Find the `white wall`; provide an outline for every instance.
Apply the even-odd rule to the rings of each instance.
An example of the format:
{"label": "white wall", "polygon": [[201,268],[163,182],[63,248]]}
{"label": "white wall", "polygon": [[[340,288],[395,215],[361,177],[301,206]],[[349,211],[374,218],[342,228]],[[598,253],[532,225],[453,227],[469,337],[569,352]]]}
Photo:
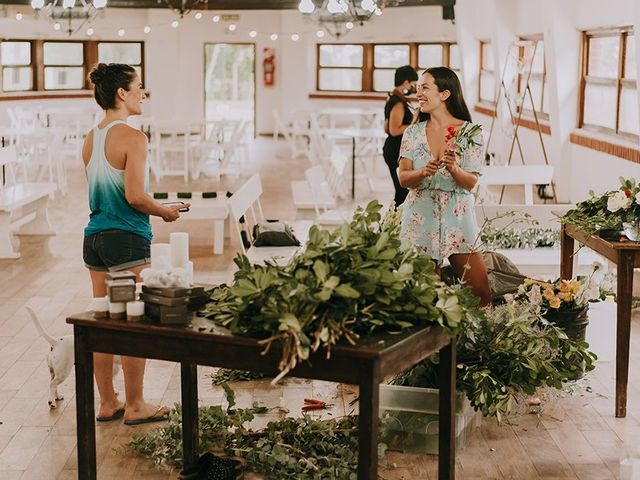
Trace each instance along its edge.
{"label": "white wall", "polygon": [[[584,199],[588,190],[604,191],[618,186],[618,177],[622,175],[640,178],[640,165],[570,143],[570,134],[576,130],[579,87],[581,30],[634,24],[636,45],[640,47],[640,3],[636,0],[612,0],[605,2],[598,0],[457,0],[456,12],[459,42],[465,57],[464,87],[471,104],[477,102],[477,75],[479,59],[479,40],[491,40],[494,53],[494,72],[502,72],[509,43],[516,37],[543,33],[547,60],[548,84],[547,91],[552,135],[543,137],[551,163],[555,168],[554,180],[558,188],[559,200],[575,202]],[[533,163],[540,163],[540,144],[536,133],[521,127],[519,133],[527,157]],[[510,143],[506,138],[493,142],[500,156],[506,157]],[[488,126],[490,118],[474,112],[474,119]],[[638,75],[640,79],[640,48],[636,48]],[[615,140],[614,142],[637,148],[638,144]],[[498,116],[505,116],[504,107],[498,106]],[[513,161],[520,162],[517,155]],[[500,73],[495,78],[499,83]]]}

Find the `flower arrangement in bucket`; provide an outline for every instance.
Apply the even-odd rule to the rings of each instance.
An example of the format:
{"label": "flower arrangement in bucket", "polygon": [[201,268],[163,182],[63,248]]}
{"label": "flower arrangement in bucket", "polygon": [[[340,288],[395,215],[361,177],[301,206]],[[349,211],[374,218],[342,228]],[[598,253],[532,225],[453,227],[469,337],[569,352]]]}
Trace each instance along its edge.
{"label": "flower arrangement in bucket", "polygon": [[620,187],[616,190],[609,191],[599,196],[592,191],[589,192],[591,198],[577,204],[575,208],[568,211],[562,218],[562,222],[573,224],[590,234],[612,239],[619,240],[622,235],[633,241],[640,241],[640,186],[635,179],[626,179],[620,176]]}

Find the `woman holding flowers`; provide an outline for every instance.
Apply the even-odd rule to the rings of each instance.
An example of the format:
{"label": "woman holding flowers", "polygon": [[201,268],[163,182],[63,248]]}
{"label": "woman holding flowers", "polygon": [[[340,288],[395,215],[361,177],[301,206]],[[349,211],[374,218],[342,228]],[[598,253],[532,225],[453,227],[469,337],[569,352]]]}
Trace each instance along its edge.
{"label": "woman holding flowers", "polygon": [[418,83],[417,90],[420,112],[414,123],[405,130],[400,150],[399,173],[400,185],[411,190],[404,204],[401,235],[430,257],[440,266],[444,258],[448,258],[458,277],[465,281],[480,298],[482,305],[490,304],[491,297],[486,268],[481,254],[476,247],[479,231],[475,215],[474,200],[471,190],[475,187],[483,162],[483,144],[481,126],[473,124],[463,97],[458,76],[445,66],[426,69]]}

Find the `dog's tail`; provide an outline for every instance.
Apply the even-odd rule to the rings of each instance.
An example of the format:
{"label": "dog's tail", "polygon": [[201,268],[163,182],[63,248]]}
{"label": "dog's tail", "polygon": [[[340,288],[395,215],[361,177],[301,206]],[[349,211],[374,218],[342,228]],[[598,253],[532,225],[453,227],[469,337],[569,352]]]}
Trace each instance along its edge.
{"label": "dog's tail", "polygon": [[57,344],[57,340],[50,336],[44,329],[40,323],[34,311],[28,306],[25,307],[30,314],[31,318],[35,325],[38,332],[51,346],[55,346]]}

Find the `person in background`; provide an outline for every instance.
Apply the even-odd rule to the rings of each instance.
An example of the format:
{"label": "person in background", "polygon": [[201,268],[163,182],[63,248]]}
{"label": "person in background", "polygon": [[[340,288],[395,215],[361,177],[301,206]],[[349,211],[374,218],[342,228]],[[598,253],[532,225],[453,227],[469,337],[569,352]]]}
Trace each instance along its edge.
{"label": "person in background", "polygon": [[[142,103],[146,98],[139,76],[132,66],[120,64],[100,64],[88,75],[94,86],[94,95],[98,105],[105,111],[104,118],[87,135],[82,151],[82,155],[88,182],[90,217],[84,232],[83,259],[90,273],[94,298],[107,296],[106,271],[131,270],[140,280],[140,273],[150,261],[150,245],[152,237],[149,215],[160,216],[166,223],[179,219],[179,210],[189,204],[166,206],[155,201],[148,193],[149,166],[147,160],[147,138],[143,132],[127,125],[127,117],[142,114]],[[169,408],[146,403],[143,398],[144,358],[122,357],[126,402],[119,401],[113,386],[113,354],[94,353],[94,373],[100,397],[97,421],[106,422],[124,417],[124,424],[135,425],[168,419]]]}
{"label": "person in background", "polygon": [[396,207],[400,206],[404,201],[409,191],[400,185],[397,172],[402,135],[407,127],[412,123],[412,112],[406,96],[416,93],[416,83],[419,76],[412,66],[406,65],[395,69],[394,81],[395,89],[390,93],[384,108],[384,129],[387,136],[383,148],[383,157],[389,169],[395,192],[394,201]]}
{"label": "person in background", "polygon": [[415,123],[405,129],[400,150],[399,179],[401,186],[410,189],[403,211],[401,237],[408,240],[423,253],[430,256],[439,267],[446,257],[459,278],[466,282],[480,299],[481,305],[488,305],[491,301],[487,270],[481,253],[477,247],[479,233],[474,206],[474,197],[471,190],[475,187],[483,165],[483,140],[480,126],[472,124],[470,114],[463,97],[460,82],[455,72],[445,67],[436,67],[425,70],[416,86],[420,112]]}

